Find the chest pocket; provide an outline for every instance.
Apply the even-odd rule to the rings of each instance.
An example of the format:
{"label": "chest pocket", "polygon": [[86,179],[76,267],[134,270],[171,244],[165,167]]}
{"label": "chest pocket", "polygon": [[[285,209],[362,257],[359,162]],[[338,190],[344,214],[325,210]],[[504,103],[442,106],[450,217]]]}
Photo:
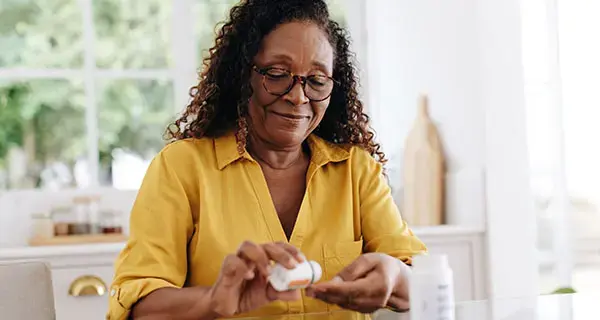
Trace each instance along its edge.
{"label": "chest pocket", "polygon": [[345,267],[351,263],[363,253],[363,240],[357,241],[341,242],[330,244],[323,244],[324,270],[324,280],[330,280],[336,275]]}

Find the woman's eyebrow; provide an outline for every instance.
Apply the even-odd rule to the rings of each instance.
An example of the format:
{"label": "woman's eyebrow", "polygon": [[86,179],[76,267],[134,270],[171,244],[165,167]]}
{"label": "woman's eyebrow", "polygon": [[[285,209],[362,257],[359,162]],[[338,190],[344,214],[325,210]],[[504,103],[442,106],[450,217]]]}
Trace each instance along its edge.
{"label": "woman's eyebrow", "polygon": [[328,71],[332,68],[331,67],[322,62],[317,60],[313,60],[312,63],[312,65],[317,67],[323,71],[330,72]]}
{"label": "woman's eyebrow", "polygon": [[[279,61],[282,61],[287,63],[291,63],[295,60],[289,55],[284,53],[276,53],[268,56],[266,60],[267,63],[271,63]],[[324,71],[328,71],[332,68],[330,66],[322,61],[318,60],[312,60],[310,64]]]}
{"label": "woman's eyebrow", "polygon": [[270,62],[276,61],[293,62],[293,59],[289,55],[281,53],[275,53],[277,54],[269,55],[266,60]]}

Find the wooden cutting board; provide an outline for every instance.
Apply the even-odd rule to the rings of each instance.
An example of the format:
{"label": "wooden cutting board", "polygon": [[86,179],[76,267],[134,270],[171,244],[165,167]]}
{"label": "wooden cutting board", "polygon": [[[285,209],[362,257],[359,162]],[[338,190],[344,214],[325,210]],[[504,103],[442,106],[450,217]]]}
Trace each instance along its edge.
{"label": "wooden cutting board", "polygon": [[444,184],[445,170],[443,150],[437,129],[429,115],[428,97],[423,95],[419,98],[417,116],[405,142],[403,169],[403,179],[404,191],[402,203],[402,209],[403,218],[410,224],[416,226],[430,226],[444,224]]}

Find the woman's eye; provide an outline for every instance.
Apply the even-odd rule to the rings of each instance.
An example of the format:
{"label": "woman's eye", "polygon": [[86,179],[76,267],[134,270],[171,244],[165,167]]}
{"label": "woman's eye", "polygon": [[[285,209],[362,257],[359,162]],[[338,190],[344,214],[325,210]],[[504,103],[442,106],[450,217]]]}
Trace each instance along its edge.
{"label": "woman's eye", "polygon": [[326,85],[326,81],[327,79],[326,77],[318,76],[312,76],[314,77],[309,77],[308,80],[312,86],[322,86]]}
{"label": "woman's eye", "polygon": [[276,79],[285,77],[289,76],[287,75],[289,74],[282,70],[269,70],[265,73],[268,77]]}

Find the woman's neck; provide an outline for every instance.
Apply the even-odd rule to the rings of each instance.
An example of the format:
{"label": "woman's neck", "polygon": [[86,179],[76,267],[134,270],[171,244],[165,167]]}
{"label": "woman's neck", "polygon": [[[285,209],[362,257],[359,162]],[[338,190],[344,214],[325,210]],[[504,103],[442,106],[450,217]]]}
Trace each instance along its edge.
{"label": "woman's neck", "polygon": [[288,169],[301,162],[304,158],[306,156],[301,145],[284,148],[279,148],[253,134],[248,134],[248,141],[247,150],[256,160],[274,170],[283,170]]}

